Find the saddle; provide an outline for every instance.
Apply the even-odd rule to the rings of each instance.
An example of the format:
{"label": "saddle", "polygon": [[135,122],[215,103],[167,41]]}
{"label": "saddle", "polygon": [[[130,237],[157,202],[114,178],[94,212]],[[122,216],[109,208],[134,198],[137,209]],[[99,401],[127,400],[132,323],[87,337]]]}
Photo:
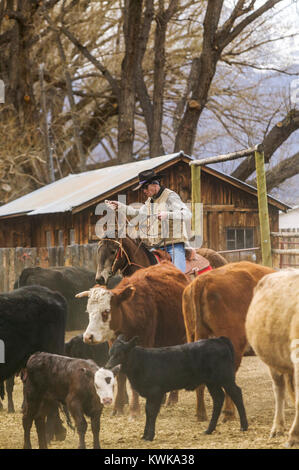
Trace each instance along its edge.
{"label": "saddle", "polygon": [[[186,269],[185,274],[194,277],[197,275],[202,274],[207,271],[212,270],[209,260],[202,256],[197,253],[195,249],[187,248],[185,251],[186,265]],[[172,261],[171,255],[167,252],[162,249],[155,249],[150,252],[155,258],[155,264],[159,263],[163,260]]]}
{"label": "saddle", "polygon": [[185,249],[186,265],[186,270],[185,274],[189,275],[194,276],[201,274],[208,271],[212,270],[212,268],[208,259],[198,254],[195,249],[193,249],[187,248],[189,249]]}

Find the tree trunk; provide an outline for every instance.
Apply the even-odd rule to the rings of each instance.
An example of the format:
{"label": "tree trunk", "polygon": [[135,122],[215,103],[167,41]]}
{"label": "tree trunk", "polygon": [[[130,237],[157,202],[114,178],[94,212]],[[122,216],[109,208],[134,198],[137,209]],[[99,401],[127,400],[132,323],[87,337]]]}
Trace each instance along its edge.
{"label": "tree trunk", "polygon": [[71,77],[69,72],[66,58],[62,43],[59,34],[56,34],[56,40],[58,51],[60,56],[65,77],[67,93],[69,103],[70,107],[70,112],[73,125],[74,134],[74,138],[77,151],[78,164],[75,166],[78,166],[80,171],[82,172],[86,170],[86,158],[83,147],[80,132],[80,125],[76,110],[76,107],[73,93]]}
{"label": "tree trunk", "polygon": [[[36,107],[33,90],[32,67],[30,60],[29,50],[26,45],[32,32],[32,17],[36,9],[32,2],[28,0],[19,1],[15,10],[11,9],[4,13],[10,18],[13,25],[10,31],[10,43],[2,60],[6,61],[7,76],[6,91],[6,103],[12,103],[16,111],[20,126],[38,122]],[[14,6],[9,1],[7,7]]]}
{"label": "tree trunk", "polygon": [[215,43],[217,28],[223,4],[223,0],[209,0],[204,21],[204,31],[202,51],[198,59],[194,59],[192,66],[192,77],[194,77],[194,67],[196,67],[195,75],[197,78],[193,82],[191,98],[188,102],[185,113],[178,128],[175,144],[175,152],[182,150],[187,154],[192,154],[199,118],[206,104],[208,97],[208,93],[214,76],[216,71],[216,66],[221,54],[221,50]]}
{"label": "tree trunk", "polygon": [[121,163],[132,161],[133,155],[134,131],[135,127],[134,123],[136,96],[136,80],[138,59],[138,55],[136,52],[138,48],[138,41],[140,29],[142,8],[142,0],[125,0],[124,17],[125,56],[122,62],[122,66],[119,107],[118,132],[118,158]]}

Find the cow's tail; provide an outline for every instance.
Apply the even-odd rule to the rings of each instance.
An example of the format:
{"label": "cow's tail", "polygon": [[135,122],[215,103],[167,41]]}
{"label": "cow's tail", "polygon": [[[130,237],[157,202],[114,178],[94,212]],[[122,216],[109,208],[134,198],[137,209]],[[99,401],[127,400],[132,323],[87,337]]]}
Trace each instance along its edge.
{"label": "cow's tail", "polygon": [[186,333],[186,339],[188,343],[194,342],[195,328],[195,318],[196,312],[194,306],[194,301],[193,290],[192,286],[193,282],[191,282],[185,289],[183,293],[182,304],[182,308],[185,327]]}
{"label": "cow's tail", "polygon": [[203,274],[197,279],[197,283],[194,286],[194,294],[193,294],[195,310],[195,340],[207,338],[213,336],[213,332],[210,327],[206,321],[204,313],[205,313],[204,308],[204,299],[203,295],[205,290],[206,283],[209,278],[208,274]]}
{"label": "cow's tail", "polygon": [[288,392],[293,403],[295,403],[295,394],[294,383],[294,379],[293,374],[284,374],[285,382]]}
{"label": "cow's tail", "polygon": [[70,429],[73,429],[71,430],[75,431],[75,427],[73,426],[69,412],[66,405],[62,403],[61,408],[66,418],[66,422]]}

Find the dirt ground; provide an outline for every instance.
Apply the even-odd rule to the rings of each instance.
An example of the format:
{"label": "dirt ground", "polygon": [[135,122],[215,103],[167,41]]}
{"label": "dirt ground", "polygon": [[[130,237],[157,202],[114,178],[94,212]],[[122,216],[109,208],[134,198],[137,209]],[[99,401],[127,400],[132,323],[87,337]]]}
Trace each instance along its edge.
{"label": "dirt ground", "polygon": [[[249,423],[249,428],[247,432],[240,432],[238,420],[223,423],[221,417],[213,434],[208,436],[203,434],[208,422],[199,423],[195,415],[195,392],[181,391],[179,395],[179,403],[171,408],[163,405],[157,419],[155,439],[152,443],[141,440],[145,421],[144,406],[144,400],[141,398],[141,416],[134,421],[130,420],[127,409],[124,416],[111,416],[112,409],[108,407],[104,408],[101,423],[101,448],[106,449],[284,449],[287,434],[270,439],[269,435],[272,424],[274,408],[274,401],[271,380],[269,376],[267,367],[256,357],[245,357],[237,375],[237,384],[242,388],[245,406]],[[0,414],[0,449],[22,449],[23,443],[22,415],[21,411],[22,395],[22,383],[17,377],[14,393],[14,399],[16,412],[12,414],[7,414],[7,403],[4,399],[4,409]],[[62,442],[52,442],[49,449],[75,449],[78,445],[78,435],[68,428],[66,441]],[[294,417],[294,407],[289,399],[286,408],[286,422],[288,431]],[[92,436],[89,422],[86,438],[87,449],[92,447]],[[33,448],[37,448],[37,441],[35,427],[31,429],[32,444]],[[207,391],[205,399],[209,418],[211,414],[211,400]]]}

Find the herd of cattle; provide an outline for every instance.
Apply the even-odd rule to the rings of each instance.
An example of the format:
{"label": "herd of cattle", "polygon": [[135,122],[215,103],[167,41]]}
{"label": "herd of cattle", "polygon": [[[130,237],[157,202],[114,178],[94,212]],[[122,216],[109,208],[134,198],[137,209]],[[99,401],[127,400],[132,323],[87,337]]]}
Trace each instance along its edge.
{"label": "herd of cattle", "polygon": [[[46,448],[53,438],[63,441],[67,432],[60,417],[63,412],[67,425],[72,427],[72,416],[79,438],[79,448],[85,448],[86,416],[90,418],[94,448],[100,448],[100,418],[104,406],[113,404],[113,414],[123,413],[128,400],[126,379],[131,383],[132,393],[129,408],[131,417],[140,413],[139,395],[146,399],[145,411],[146,417],[143,439],[151,441],[155,435],[156,420],[165,395],[169,392],[167,404],[177,403],[179,390],[196,390],[197,399],[196,412],[199,421],[208,420],[203,396],[206,386],[213,400],[212,414],[206,433],[211,434],[216,426],[223,404],[226,418],[232,418],[237,408],[241,431],[247,431],[248,424],[241,391],[234,379],[249,342],[255,353],[269,368],[272,380],[275,400],[275,412],[271,436],[284,433],[284,404],[286,386],[295,403],[296,412],[286,445],[299,445],[299,270],[289,269],[279,271],[247,261],[226,264],[199,275],[192,281],[169,261],[163,261],[159,264],[136,270],[132,275],[112,280],[108,286],[94,286],[95,274],[82,268],[69,267],[44,269],[36,268],[25,269],[15,284],[13,291],[0,294],[0,339],[5,347],[5,360],[0,363],[0,397],[4,399],[4,380],[8,397],[8,411],[14,411],[12,394],[14,374],[19,374],[23,383],[22,423],[24,432],[24,448],[31,448],[30,431],[34,421],[40,448]],[[65,343],[65,329],[81,329],[85,332]],[[114,397],[114,384],[117,383],[117,392]]]}

